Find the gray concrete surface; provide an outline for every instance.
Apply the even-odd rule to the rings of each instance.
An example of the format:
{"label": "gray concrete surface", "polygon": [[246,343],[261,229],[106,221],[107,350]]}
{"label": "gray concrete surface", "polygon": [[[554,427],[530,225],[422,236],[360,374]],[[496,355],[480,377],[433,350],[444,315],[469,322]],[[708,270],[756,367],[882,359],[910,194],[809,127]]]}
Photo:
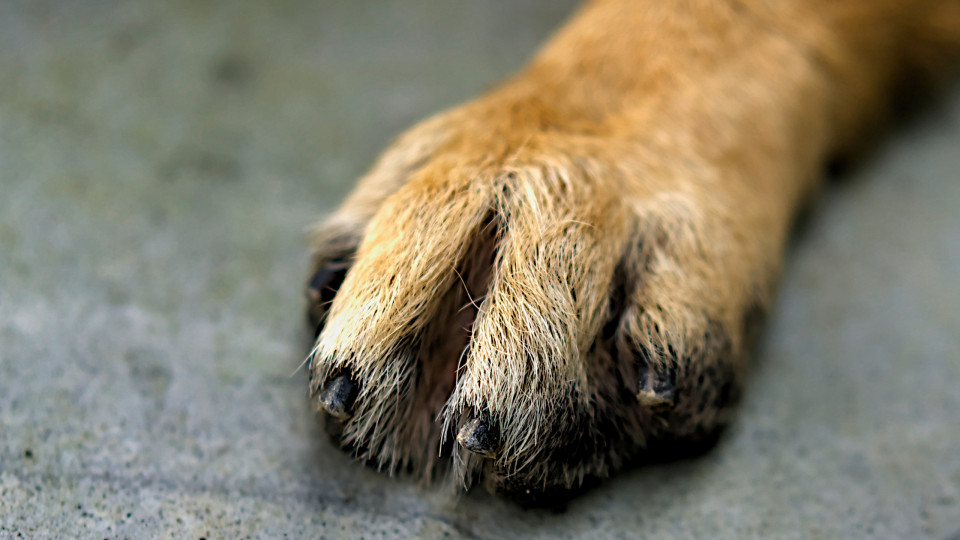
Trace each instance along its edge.
{"label": "gray concrete surface", "polygon": [[0,537],[179,538],[298,537],[647,538],[948,538],[960,530],[960,94],[900,133],[851,180],[832,189],[797,242],[739,419],[716,450],[701,459],[631,471],[571,504],[565,514],[523,510],[480,493],[457,498],[367,470],[328,446],[304,396],[305,378],[295,372],[303,353],[301,284],[307,264],[301,232],[343,195],[349,184],[393,134],[423,115],[464,99],[517,67],[570,8],[570,1],[478,2],[222,2],[0,2]]}

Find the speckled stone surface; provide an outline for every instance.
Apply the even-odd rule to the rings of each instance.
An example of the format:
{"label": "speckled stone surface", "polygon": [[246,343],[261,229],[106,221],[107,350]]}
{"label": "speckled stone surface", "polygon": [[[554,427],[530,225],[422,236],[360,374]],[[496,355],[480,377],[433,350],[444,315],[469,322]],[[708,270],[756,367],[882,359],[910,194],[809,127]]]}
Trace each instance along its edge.
{"label": "speckled stone surface", "polygon": [[301,287],[308,264],[301,232],[342,197],[353,179],[397,131],[427,114],[467,98],[521,65],[542,38],[571,10],[570,1],[540,0],[457,3],[434,1],[232,2],[0,2],[0,536],[119,538],[357,537],[584,538],[948,538],[960,532],[960,94],[903,130],[852,178],[832,188],[796,241],[777,308],[770,321],[741,414],[717,449],[701,459],[631,471],[572,503],[564,513],[522,510],[478,492],[458,498],[362,468],[328,445],[305,397],[305,376],[296,372],[305,348]]}

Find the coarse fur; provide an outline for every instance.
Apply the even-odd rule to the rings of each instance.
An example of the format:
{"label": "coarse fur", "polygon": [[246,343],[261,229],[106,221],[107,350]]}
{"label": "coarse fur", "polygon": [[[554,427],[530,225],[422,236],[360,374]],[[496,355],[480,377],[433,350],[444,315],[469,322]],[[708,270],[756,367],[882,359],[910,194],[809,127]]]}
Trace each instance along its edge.
{"label": "coarse fur", "polygon": [[[334,377],[345,376],[357,386],[348,417],[326,419],[337,441],[359,457],[392,473],[403,469],[427,478],[446,477],[467,487],[479,480],[493,491],[528,500],[573,489],[616,472],[657,446],[679,450],[710,440],[729,419],[742,387],[751,339],[774,294],[788,234],[797,212],[817,194],[826,161],[858,152],[905,92],[943,81],[960,54],[960,0],[693,0],[685,1],[595,0],[586,4],[544,47],[527,68],[484,96],[419,124],[394,142],[341,206],[313,231],[314,270],[309,291],[311,314],[323,328],[309,357],[312,395],[319,396]],[[475,418],[497,435],[478,453],[457,442],[458,431]]]}

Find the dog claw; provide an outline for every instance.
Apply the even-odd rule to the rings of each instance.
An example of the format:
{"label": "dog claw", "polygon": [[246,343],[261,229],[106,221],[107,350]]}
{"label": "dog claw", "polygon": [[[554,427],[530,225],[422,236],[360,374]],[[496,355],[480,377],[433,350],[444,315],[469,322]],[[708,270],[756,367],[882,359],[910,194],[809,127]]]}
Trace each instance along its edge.
{"label": "dog claw", "polygon": [[326,413],[335,418],[342,421],[348,419],[351,415],[351,410],[358,394],[358,386],[346,375],[339,375],[329,383],[326,386],[321,392],[319,396],[319,403]]}
{"label": "dog claw", "polygon": [[330,283],[336,278],[337,270],[329,268],[323,268],[319,270],[312,276],[308,285],[308,294],[312,297],[310,299],[319,300],[322,294],[323,290],[327,288]]}
{"label": "dog claw", "polygon": [[476,417],[465,424],[459,431],[457,436],[457,440],[462,447],[472,452],[485,457],[495,457],[497,451],[499,446],[499,434],[497,430],[490,421],[482,417]]}
{"label": "dog claw", "polygon": [[312,275],[306,289],[306,294],[308,301],[308,321],[315,329],[314,339],[318,338],[323,327],[323,319],[328,308],[344,279],[349,266],[347,262],[339,260],[334,260],[318,270]]}
{"label": "dog claw", "polygon": [[640,401],[641,405],[653,411],[659,411],[667,409],[673,406],[675,399],[675,375],[671,370],[664,373],[657,373],[645,365],[640,368],[640,389],[636,397]]}

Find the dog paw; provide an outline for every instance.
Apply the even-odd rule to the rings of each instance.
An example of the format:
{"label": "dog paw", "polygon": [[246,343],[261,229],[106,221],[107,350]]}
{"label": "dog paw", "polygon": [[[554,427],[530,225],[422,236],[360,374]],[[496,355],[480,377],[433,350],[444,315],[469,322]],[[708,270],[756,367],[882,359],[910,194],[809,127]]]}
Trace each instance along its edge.
{"label": "dog paw", "polygon": [[[793,214],[815,190],[815,174],[826,147],[820,74],[801,51],[773,35],[756,34],[756,43],[727,40],[754,19],[734,9],[712,26],[680,14],[667,29],[653,10],[622,10],[611,4],[593,3],[517,77],[487,95],[415,127],[390,148],[339,209],[316,229],[313,304],[325,323],[309,356],[311,391],[339,446],[386,472],[408,471],[427,479],[445,478],[535,503],[568,492],[651,456],[684,455],[710,441],[727,422],[741,391],[751,337],[772,296]],[[709,34],[703,42],[686,40],[701,31]],[[675,46],[654,46],[665,35]],[[616,35],[591,30],[618,27]],[[702,43],[723,43],[725,48],[701,47]]]}
{"label": "dog paw", "polygon": [[526,148],[499,153],[509,158],[496,162],[457,149],[442,151],[399,175],[394,191],[359,195],[364,201],[378,201],[366,220],[349,203],[319,230],[314,267],[307,289],[312,313],[324,324],[309,358],[312,393],[339,445],[359,458],[389,472],[407,471],[428,479],[448,477],[466,487],[479,482],[492,491],[530,502],[554,498],[627,466],[658,445],[694,445],[711,437],[726,423],[741,389],[750,326],[767,301],[776,253],[765,253],[735,216],[736,200],[679,183],[647,181],[644,171],[624,167],[630,160],[590,146],[578,148],[565,137],[546,135],[525,138]]}
{"label": "dog paw", "polygon": [[[390,472],[405,470],[429,479],[441,476],[533,502],[583,486],[646,457],[684,454],[714,439],[740,395],[751,338],[772,296],[793,216],[816,194],[826,158],[847,151],[872,128],[896,70],[889,64],[902,55],[878,54],[898,45],[896,25],[919,18],[944,22],[943,11],[908,2],[891,10],[811,10],[801,2],[786,8],[789,16],[757,6],[704,1],[693,10],[666,2],[640,8],[628,2],[588,2],[520,74],[483,97],[419,125],[397,141],[314,236],[315,263],[308,293],[312,312],[323,327],[310,354],[311,391],[337,442],[355,456]],[[881,30],[867,34],[851,30],[861,27]]]}

